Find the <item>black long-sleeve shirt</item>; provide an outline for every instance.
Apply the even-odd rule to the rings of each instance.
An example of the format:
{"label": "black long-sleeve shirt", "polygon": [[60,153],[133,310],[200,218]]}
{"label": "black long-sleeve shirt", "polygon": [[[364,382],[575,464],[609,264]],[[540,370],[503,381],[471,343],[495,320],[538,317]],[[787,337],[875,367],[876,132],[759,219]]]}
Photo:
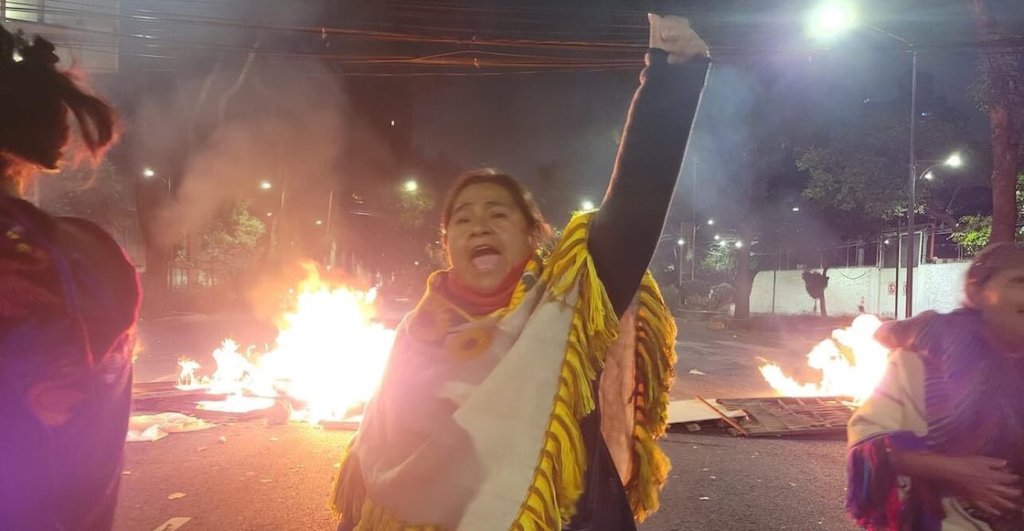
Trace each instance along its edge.
{"label": "black long-sleeve shirt", "polygon": [[[675,186],[699,100],[707,76],[708,60],[697,59],[680,65],[669,65],[665,51],[649,50],[645,69],[630,108],[623,137],[604,202],[592,223],[588,245],[600,278],[617,314],[621,316],[631,303],[658,243]],[[567,531],[627,531],[636,529],[631,509],[619,476],[601,433],[600,412],[596,410],[581,420],[581,430],[587,450],[587,475],[584,492],[577,503],[577,514],[567,527]]]}
{"label": "black long-sleeve shirt", "polygon": [[709,64],[705,58],[695,58],[684,64],[672,65],[667,62],[667,52],[653,49],[648,51],[640,86],[635,93],[605,199],[591,226],[588,245],[600,278],[618,315],[624,313],[637,290],[657,245],[676,183],[701,92],[704,86]]}

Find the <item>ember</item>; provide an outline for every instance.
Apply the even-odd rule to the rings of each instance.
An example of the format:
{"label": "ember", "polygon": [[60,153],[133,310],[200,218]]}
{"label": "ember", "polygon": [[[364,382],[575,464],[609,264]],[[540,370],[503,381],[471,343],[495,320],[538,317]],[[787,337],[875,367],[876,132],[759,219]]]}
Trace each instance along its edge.
{"label": "ember", "polygon": [[333,286],[321,279],[315,268],[309,267],[309,275],[299,286],[293,309],[280,317],[275,347],[260,355],[251,348],[243,354],[235,341],[228,339],[213,354],[217,368],[211,377],[195,378],[199,363],[186,359],[180,360],[179,389],[206,389],[210,394],[230,394],[227,400],[218,403],[202,402],[201,409],[240,413],[269,407],[273,398],[284,397],[301,406],[295,408],[291,418],[315,423],[324,420],[341,420],[372,396],[382,376],[395,332],[374,321],[375,290],[364,292],[341,286]]}
{"label": "ember", "polygon": [[854,404],[861,403],[870,396],[881,380],[885,372],[889,351],[872,337],[882,323],[875,315],[864,315],[855,319],[850,327],[833,331],[832,336],[815,346],[808,355],[808,365],[822,373],[819,382],[799,382],[785,374],[780,366],[770,363],[760,366],[760,372],[774,390],[781,395],[799,397],[826,396],[838,396],[851,397]]}

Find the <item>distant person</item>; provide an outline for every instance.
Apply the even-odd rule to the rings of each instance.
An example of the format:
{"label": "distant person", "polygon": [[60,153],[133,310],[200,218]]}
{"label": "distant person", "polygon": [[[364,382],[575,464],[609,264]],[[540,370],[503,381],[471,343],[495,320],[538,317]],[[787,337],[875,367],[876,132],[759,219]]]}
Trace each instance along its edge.
{"label": "distant person", "polygon": [[658,494],[670,467],[656,440],[665,430],[668,391],[673,379],[675,323],[647,269],[659,238],[708,69],[707,48],[684,18],[651,16],[651,44],[641,82],[633,101],[606,197],[600,210],[574,217],[550,253],[543,250],[551,232],[530,193],[513,177],[494,171],[473,171],[461,177],[449,192],[441,222],[450,268],[432,275],[425,295],[399,328],[386,374],[343,461],[333,502],[341,517],[339,529],[381,530],[405,528],[497,531],[510,529],[629,530],[658,507]]}
{"label": "distant person", "polygon": [[875,337],[893,350],[883,383],[851,419],[848,430],[848,510],[863,528],[875,530],[984,530],[1003,531],[1024,529],[1024,501],[1021,482],[1024,462],[1024,250],[1014,244],[996,244],[978,253],[967,273],[965,307],[948,314],[928,312],[909,320],[884,324]]}
{"label": "distant person", "polygon": [[49,530],[106,530],[112,527],[131,400],[131,349],[140,296],[135,270],[113,239],[97,226],[85,220],[50,216],[19,196],[36,173],[58,171],[70,136],[69,112],[75,116],[85,152],[97,160],[115,139],[117,121],[110,105],[90,93],[68,73],[58,70],[53,44],[38,36],[30,43],[0,26],[0,529],[24,531]]}

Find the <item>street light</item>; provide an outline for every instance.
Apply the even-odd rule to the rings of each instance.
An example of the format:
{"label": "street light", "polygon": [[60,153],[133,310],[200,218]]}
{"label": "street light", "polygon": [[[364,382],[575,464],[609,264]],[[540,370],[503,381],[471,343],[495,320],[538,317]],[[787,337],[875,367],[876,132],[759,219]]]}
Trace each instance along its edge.
{"label": "street light", "polygon": [[963,164],[962,156],[958,153],[952,153],[944,162],[945,165],[951,168],[960,168]]}
{"label": "street light", "polygon": [[681,238],[677,240],[677,245],[681,247],[685,245],[686,241],[683,239]]}
{"label": "street light", "polygon": [[158,176],[155,170],[149,167],[144,167],[141,173],[144,179],[149,180],[156,178],[162,181],[166,184],[167,196],[167,201],[170,202],[172,197],[172,185],[170,179]]}
{"label": "street light", "polygon": [[416,180],[411,179],[406,181],[403,185],[403,190],[408,193],[415,193],[418,189],[418,184]]}
{"label": "street light", "polygon": [[796,206],[792,207],[792,212],[800,212],[800,207]]}
{"label": "street light", "polygon": [[809,34],[818,39],[826,39],[831,38],[850,30],[857,22],[857,12],[850,3],[841,1],[831,1],[821,5],[811,12],[807,27]]}
{"label": "street light", "polygon": [[812,35],[820,39],[837,36],[850,30],[856,26],[864,27],[903,44],[911,57],[911,91],[909,136],[908,199],[907,219],[908,241],[906,288],[907,302],[905,306],[905,316],[909,319],[913,314],[913,290],[914,238],[916,195],[916,188],[919,177],[917,170],[915,133],[917,117],[917,100],[918,56],[916,47],[911,41],[880,28],[859,20],[852,5],[837,0],[824,3],[810,14],[809,22]]}
{"label": "street light", "polygon": [[596,208],[594,202],[590,200],[583,200],[581,203],[581,207],[583,211],[590,211],[595,209]]}
{"label": "street light", "polygon": [[260,188],[263,190],[268,190],[272,188],[272,184],[268,181],[265,180],[260,183]]}

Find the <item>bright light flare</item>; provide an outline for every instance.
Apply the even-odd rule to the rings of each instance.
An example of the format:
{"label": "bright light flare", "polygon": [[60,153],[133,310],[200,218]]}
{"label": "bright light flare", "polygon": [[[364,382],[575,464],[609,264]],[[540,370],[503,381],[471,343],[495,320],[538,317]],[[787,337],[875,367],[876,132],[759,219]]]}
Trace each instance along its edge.
{"label": "bright light flare", "polygon": [[853,5],[847,1],[833,0],[822,4],[812,11],[808,19],[807,26],[808,33],[813,37],[819,39],[835,38],[847,32],[857,24],[857,14]]}
{"label": "bright light flare", "polygon": [[963,164],[963,159],[959,153],[954,153],[948,157],[944,163],[947,166],[953,168],[960,168]]}
{"label": "bright light flare", "polygon": [[410,179],[403,184],[403,190],[408,193],[413,193],[417,191],[419,187],[417,181]]}
{"label": "bright light flare", "polygon": [[581,206],[582,210],[587,211],[591,211],[595,209],[596,207],[594,202],[590,200],[584,200],[581,202]]}
{"label": "bright light flare", "polygon": [[309,267],[309,275],[298,287],[292,309],[280,317],[275,347],[259,356],[250,349],[243,353],[238,343],[228,338],[212,353],[217,367],[212,377],[197,379],[194,374],[200,365],[192,360],[180,360],[179,387],[190,389],[203,388],[214,394],[228,394],[228,399],[222,403],[210,401],[199,404],[202,409],[221,411],[245,412],[270,407],[274,398],[283,397],[305,405],[293,411],[292,419],[314,422],[327,419],[343,419],[348,412],[369,400],[381,380],[394,338],[394,332],[375,321],[375,289],[364,292],[331,284],[321,279],[314,267]]}
{"label": "bright light flare", "polygon": [[862,315],[854,320],[850,327],[833,331],[832,336],[815,346],[808,355],[808,366],[821,372],[821,377],[818,382],[799,382],[785,374],[781,367],[773,363],[762,365],[759,369],[763,377],[776,392],[783,396],[809,397],[814,396],[850,396],[855,404],[860,404],[872,394],[884,375],[888,360],[889,350],[873,339],[882,322],[875,315]]}
{"label": "bright light flare", "polygon": [[260,184],[260,188],[263,190],[268,190],[272,188],[272,184],[268,181],[262,181]]}

